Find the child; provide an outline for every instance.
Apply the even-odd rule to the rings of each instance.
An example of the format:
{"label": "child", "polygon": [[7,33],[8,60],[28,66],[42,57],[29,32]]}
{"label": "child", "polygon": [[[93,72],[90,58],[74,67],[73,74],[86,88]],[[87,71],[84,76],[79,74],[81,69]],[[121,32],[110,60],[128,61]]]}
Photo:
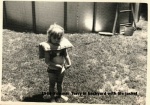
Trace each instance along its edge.
{"label": "child", "polygon": [[[48,40],[49,41],[40,43],[40,46],[42,46],[44,50],[44,54],[45,62],[48,66],[47,70],[49,77],[49,90],[51,98],[51,101],[57,101],[60,97],[61,99],[62,88],[62,84],[65,72],[65,69],[69,68],[71,65],[71,61],[68,53],[67,48],[73,47],[73,46],[67,39],[63,37],[64,35],[64,29],[60,26],[56,24],[54,24],[50,26],[47,32],[48,36]],[[57,82],[57,92],[58,92],[56,97],[54,97],[55,95],[54,89]]]}

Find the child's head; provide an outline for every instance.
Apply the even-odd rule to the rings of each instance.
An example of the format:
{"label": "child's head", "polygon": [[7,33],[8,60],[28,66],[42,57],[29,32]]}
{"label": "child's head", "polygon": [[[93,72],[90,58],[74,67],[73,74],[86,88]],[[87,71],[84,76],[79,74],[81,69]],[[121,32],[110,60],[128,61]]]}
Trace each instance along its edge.
{"label": "child's head", "polygon": [[56,24],[52,24],[54,25],[50,25],[49,29],[47,31],[48,38],[48,42],[53,43],[51,44],[59,45],[60,42],[64,34],[64,29],[60,26]]}

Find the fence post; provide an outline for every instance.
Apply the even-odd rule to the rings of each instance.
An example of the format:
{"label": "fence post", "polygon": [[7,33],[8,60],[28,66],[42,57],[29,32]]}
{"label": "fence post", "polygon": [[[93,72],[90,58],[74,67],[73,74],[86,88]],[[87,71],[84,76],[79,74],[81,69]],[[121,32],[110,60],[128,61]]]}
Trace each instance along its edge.
{"label": "fence post", "polygon": [[64,29],[67,33],[67,2],[64,2]]}
{"label": "fence post", "polygon": [[32,15],[33,27],[33,32],[36,33],[36,18],[35,5],[35,1],[32,1]]}
{"label": "fence post", "polygon": [[[8,26],[7,17],[6,5],[6,1],[3,1],[3,13],[4,11],[3,16],[4,14],[3,19],[3,27],[7,27]],[[5,19],[4,21],[4,17],[5,15]],[[4,22],[5,20],[5,24]]]}
{"label": "fence post", "polygon": [[96,2],[94,2],[93,5],[93,21],[92,32],[95,32],[95,24],[96,20],[95,22],[96,14]]}

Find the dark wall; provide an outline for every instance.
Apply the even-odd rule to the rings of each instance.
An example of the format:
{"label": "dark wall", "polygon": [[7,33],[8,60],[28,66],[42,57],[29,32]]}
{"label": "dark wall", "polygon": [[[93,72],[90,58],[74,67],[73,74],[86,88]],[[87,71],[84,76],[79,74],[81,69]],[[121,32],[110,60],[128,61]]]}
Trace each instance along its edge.
{"label": "dark wall", "polygon": [[116,5],[118,4],[114,3],[97,3],[96,6],[96,22],[95,31],[106,31],[111,32],[113,27],[115,17],[116,9]]}
{"label": "dark wall", "polygon": [[93,4],[95,3],[91,2],[68,2],[67,5],[67,31],[70,32],[90,32],[92,31],[93,21]]}
{"label": "dark wall", "polygon": [[140,16],[141,16],[146,20],[148,20],[147,16],[148,18],[148,4],[147,3],[143,3],[141,4],[140,5]]}
{"label": "dark wall", "polygon": [[[93,2],[52,2],[44,1],[46,2],[40,1],[5,1],[4,4],[5,4],[3,10],[3,17],[4,21],[3,22],[5,27],[13,29],[13,28],[26,30],[33,31],[37,33],[45,33],[48,28],[50,24],[56,23],[60,25],[65,28],[66,32],[72,33],[73,32],[91,32],[95,31],[96,32],[103,31],[112,32],[115,16],[117,3],[113,3]],[[120,16],[120,22],[128,22],[129,20],[129,14],[124,14]],[[129,8],[129,4],[127,3],[121,3],[120,7],[122,7],[119,9],[124,9]]]}
{"label": "dark wall", "polygon": [[17,29],[32,30],[32,11],[31,2],[19,1],[5,1],[7,2],[3,2],[4,6],[4,10],[3,8],[4,14],[3,12],[4,16],[3,19],[4,19],[6,24],[3,24],[6,26],[12,29]]}

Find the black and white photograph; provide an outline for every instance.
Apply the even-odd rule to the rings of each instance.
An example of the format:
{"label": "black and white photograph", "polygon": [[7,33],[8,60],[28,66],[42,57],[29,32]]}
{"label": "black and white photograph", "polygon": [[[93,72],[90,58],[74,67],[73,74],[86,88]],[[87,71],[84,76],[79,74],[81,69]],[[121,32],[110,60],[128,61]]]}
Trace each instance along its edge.
{"label": "black and white photograph", "polygon": [[1,102],[5,103],[9,102],[30,103],[32,102],[45,104],[52,103],[100,104],[142,105],[147,105],[147,86],[148,78],[147,74],[148,60],[148,3],[144,2],[117,2],[73,1],[6,1],[2,1],[2,39],[2,61],[1,94]]}

